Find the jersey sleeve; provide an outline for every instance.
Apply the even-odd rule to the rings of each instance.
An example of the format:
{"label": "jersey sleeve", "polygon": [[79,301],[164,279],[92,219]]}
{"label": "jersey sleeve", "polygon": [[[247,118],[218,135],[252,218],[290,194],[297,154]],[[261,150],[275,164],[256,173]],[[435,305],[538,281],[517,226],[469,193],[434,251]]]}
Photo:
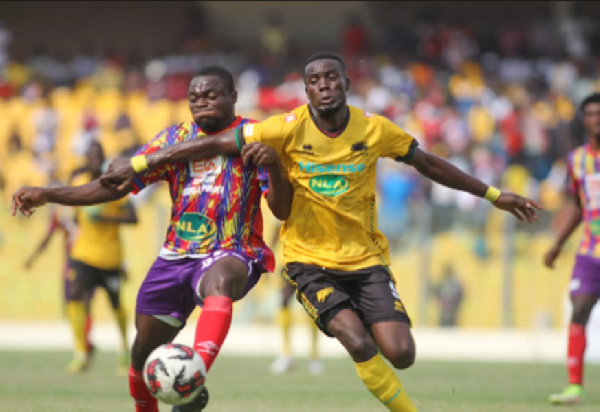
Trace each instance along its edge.
{"label": "jersey sleeve", "polygon": [[[173,168],[172,164],[167,164],[156,168],[146,170],[138,174],[132,183],[133,189],[132,193],[136,194],[150,184],[163,180],[167,180],[169,173]],[[158,133],[151,141],[147,143],[138,150],[134,155],[146,155],[157,151],[176,142],[177,136],[177,126],[172,126]]]}
{"label": "jersey sleeve", "polygon": [[260,123],[246,124],[242,129],[243,136],[246,144],[257,142],[263,143],[274,148],[280,158],[284,158],[284,146],[283,144],[285,136],[284,126],[285,124],[283,115],[277,115],[269,118]]}
{"label": "jersey sleeve", "polygon": [[414,155],[418,146],[416,139],[396,125],[388,119],[382,116],[378,116],[381,123],[380,128],[380,148],[381,146],[380,156],[394,159],[397,161],[406,162],[411,159]]}

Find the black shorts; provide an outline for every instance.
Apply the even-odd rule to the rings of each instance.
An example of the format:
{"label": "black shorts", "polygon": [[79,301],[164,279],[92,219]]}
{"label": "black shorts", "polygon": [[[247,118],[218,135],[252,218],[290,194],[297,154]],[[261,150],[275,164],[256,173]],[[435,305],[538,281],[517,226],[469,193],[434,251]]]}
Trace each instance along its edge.
{"label": "black shorts", "polygon": [[112,307],[117,310],[120,306],[120,293],[122,278],[120,269],[108,270],[95,267],[74,259],[70,259],[70,267],[75,273],[75,277],[74,282],[81,288],[84,294],[91,293],[99,286],[105,289],[108,295]]}
{"label": "black shorts", "polygon": [[327,329],[330,320],[340,311],[347,308],[355,311],[367,327],[379,322],[388,321],[398,321],[411,324],[410,319],[395,287],[395,283],[388,269],[384,266],[374,266],[355,271],[349,272],[328,269],[318,266],[294,262],[285,266],[282,272],[283,278],[295,288],[297,298],[307,312],[325,334],[332,336]]}

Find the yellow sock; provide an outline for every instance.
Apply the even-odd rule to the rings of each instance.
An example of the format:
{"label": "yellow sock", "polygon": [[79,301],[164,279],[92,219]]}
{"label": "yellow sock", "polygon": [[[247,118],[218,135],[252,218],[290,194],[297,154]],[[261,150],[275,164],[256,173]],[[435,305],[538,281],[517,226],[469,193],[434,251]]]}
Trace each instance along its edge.
{"label": "yellow sock", "polygon": [[402,385],[399,379],[391,368],[385,362],[381,356],[378,354],[368,361],[354,364],[358,375],[370,392],[382,402],[390,411],[399,412],[413,412],[417,410]]}
{"label": "yellow sock", "polygon": [[121,337],[122,352],[129,352],[129,345],[127,337],[127,316],[126,312],[122,306],[120,308],[114,311],[114,312]]}
{"label": "yellow sock", "polygon": [[318,340],[319,330],[315,322],[311,322],[311,340],[310,359],[318,359],[319,355],[318,346]]}
{"label": "yellow sock", "polygon": [[85,324],[86,314],[84,305],[82,301],[67,301],[66,308],[67,316],[74,335],[75,351],[76,355],[82,356],[86,354],[87,344],[86,346]]}
{"label": "yellow sock", "polygon": [[279,312],[278,317],[279,323],[282,329],[283,341],[283,352],[286,356],[290,356],[292,352],[291,349],[291,340],[290,336],[291,324],[291,315],[289,307],[282,307]]}

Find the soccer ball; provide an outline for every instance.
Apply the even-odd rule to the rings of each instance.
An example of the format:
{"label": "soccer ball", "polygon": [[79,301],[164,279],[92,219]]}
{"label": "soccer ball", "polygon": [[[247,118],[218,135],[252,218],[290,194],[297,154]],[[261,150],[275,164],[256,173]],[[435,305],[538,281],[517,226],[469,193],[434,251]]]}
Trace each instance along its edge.
{"label": "soccer ball", "polygon": [[159,346],[150,355],[145,363],[143,376],[147,387],[152,395],[162,402],[173,405],[178,405],[190,402],[203,388],[206,372],[205,364],[199,354],[191,348],[185,345],[169,343]]}

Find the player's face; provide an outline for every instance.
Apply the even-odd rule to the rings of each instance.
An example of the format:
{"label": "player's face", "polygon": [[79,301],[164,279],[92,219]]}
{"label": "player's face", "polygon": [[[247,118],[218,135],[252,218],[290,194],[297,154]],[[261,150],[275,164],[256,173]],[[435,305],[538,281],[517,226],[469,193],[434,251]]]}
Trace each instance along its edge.
{"label": "player's face", "polygon": [[229,92],[225,83],[220,77],[213,75],[197,76],[191,81],[188,92],[189,106],[193,118],[195,122],[203,131],[211,133],[220,131],[229,126],[235,116],[234,111],[234,106],[237,99],[237,91]]}
{"label": "player's face", "polygon": [[87,161],[89,169],[93,172],[97,173],[101,172],[101,169],[105,159],[103,150],[101,146],[97,144],[91,144],[87,152]]}
{"label": "player's face", "polygon": [[588,103],[583,111],[583,118],[585,127],[588,133],[592,136],[596,138],[600,138],[600,103]]}
{"label": "player's face", "polygon": [[346,104],[346,93],[349,87],[349,81],[344,72],[339,62],[331,59],[314,60],[306,66],[304,75],[305,85],[305,90],[311,106],[322,116],[329,116],[340,111]]}

